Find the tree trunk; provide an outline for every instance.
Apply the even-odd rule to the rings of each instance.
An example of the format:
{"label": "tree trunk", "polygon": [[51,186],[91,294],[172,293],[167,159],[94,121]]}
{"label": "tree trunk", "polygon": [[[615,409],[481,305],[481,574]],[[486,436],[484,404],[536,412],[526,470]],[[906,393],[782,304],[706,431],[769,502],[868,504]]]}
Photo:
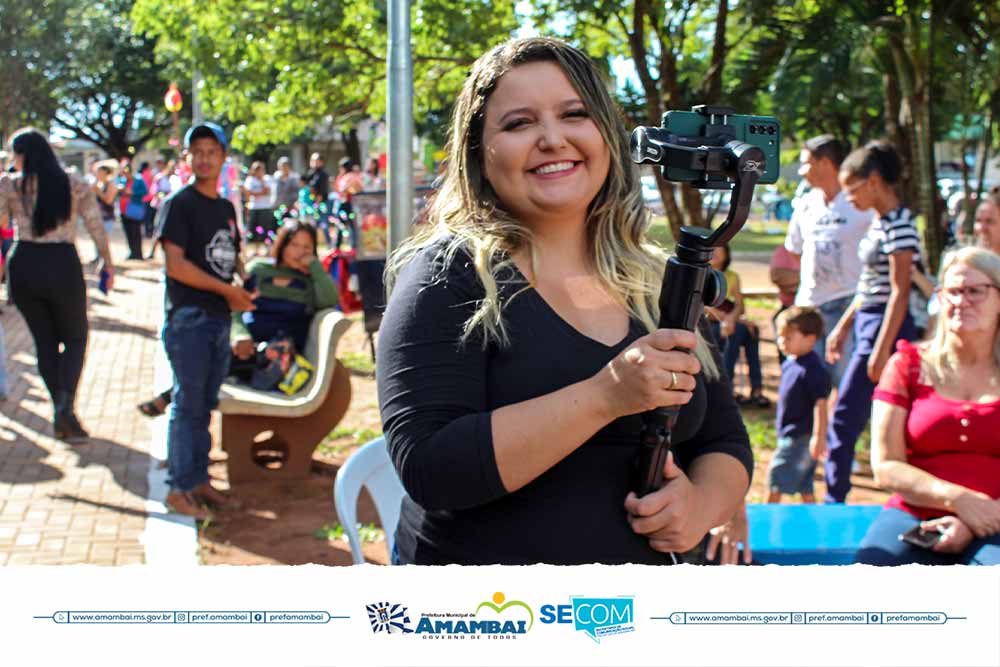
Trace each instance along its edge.
{"label": "tree trunk", "polygon": [[[909,126],[910,176],[915,197],[905,202],[916,212],[923,215],[925,220],[924,239],[927,268],[936,273],[939,258],[943,248],[944,236],[937,213],[936,178],[933,154],[933,137],[931,129],[928,55],[932,50],[928,42],[922,50],[921,16],[911,10],[904,19],[902,30],[909,44],[904,43],[904,35],[897,32],[890,32],[889,41],[901,96],[900,126]],[[932,27],[934,18],[931,12],[928,21]]]}
{"label": "tree trunk", "polygon": [[[993,130],[993,99],[986,110],[977,158],[977,175],[976,202],[982,201],[984,186],[985,173],[990,152]],[[966,216],[963,231],[970,239],[973,233],[974,208]],[[967,201],[972,200],[968,196]]]}
{"label": "tree trunk", "polygon": [[684,222],[684,217],[675,197],[675,189],[672,183],[668,182],[657,174],[656,181],[664,207],[672,237],[676,241],[680,236],[680,230]]}
{"label": "tree trunk", "polygon": [[729,0],[718,0],[713,48],[711,62],[706,75],[703,91],[704,98],[698,103],[716,104],[721,96],[723,75],[727,51],[726,30],[726,25],[729,7]]}
{"label": "tree trunk", "polygon": [[910,138],[909,119],[904,117],[904,106],[894,59],[891,53],[885,51],[878,53],[883,69],[884,112],[885,134],[898,152],[905,167],[899,194],[905,202],[916,202],[915,182],[911,167],[913,163]]}
{"label": "tree trunk", "polygon": [[351,126],[350,130],[342,134],[347,156],[356,164],[362,165],[360,150],[360,143],[357,132],[356,126]]}
{"label": "tree trunk", "polygon": [[[938,18],[932,1],[926,13],[927,31],[925,49],[911,49],[916,61],[914,69],[916,84],[914,105],[914,153],[916,158],[918,205],[926,220],[925,233],[926,266],[933,274],[937,273],[940,258],[943,253],[946,239],[942,219],[941,199],[938,192],[933,127],[933,60],[936,43],[936,27]],[[911,9],[908,15],[908,23],[912,44],[919,44],[922,37],[922,16]]]}
{"label": "tree trunk", "polygon": [[681,192],[681,197],[684,208],[684,225],[694,227],[705,227],[705,222],[702,204],[702,198],[699,190],[687,183],[682,183],[680,188]]}
{"label": "tree trunk", "polygon": [[106,140],[105,144],[97,144],[103,149],[113,158],[117,160],[124,158],[133,158],[133,153],[129,151],[129,144],[120,134],[116,133]]}

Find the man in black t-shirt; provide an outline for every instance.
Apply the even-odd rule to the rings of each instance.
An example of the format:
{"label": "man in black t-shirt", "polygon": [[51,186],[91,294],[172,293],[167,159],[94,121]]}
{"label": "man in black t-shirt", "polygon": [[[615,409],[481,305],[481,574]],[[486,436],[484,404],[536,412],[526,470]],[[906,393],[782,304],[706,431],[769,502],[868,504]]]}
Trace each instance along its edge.
{"label": "man in black t-shirt", "polygon": [[330,232],[330,176],[325,170],[325,161],[319,153],[314,152],[310,157],[310,172],[306,174],[305,181],[310,190],[313,202],[318,212],[317,226],[324,236],[327,246],[332,246],[332,240]]}
{"label": "man in black t-shirt", "polygon": [[305,179],[308,185],[316,194],[319,200],[323,202],[327,201],[330,192],[329,175],[325,170],[325,162],[319,153],[313,153],[310,158],[310,170]]}
{"label": "man in black t-shirt", "polygon": [[202,123],[191,128],[184,139],[195,181],[164,201],[160,213],[160,234],[166,258],[166,315],[162,338],[174,374],[173,399],[167,438],[170,492],[166,501],[171,510],[200,519],[210,517],[202,502],[225,508],[233,508],[239,504],[210,485],[207,470],[211,445],[209,426],[211,411],[217,406],[219,389],[227,373],[232,352],[229,335],[231,310],[253,310],[252,296],[241,287],[231,284],[235,275],[243,276],[236,212],[231,202],[218,195],[217,182],[226,156],[227,144],[224,131],[213,123]]}

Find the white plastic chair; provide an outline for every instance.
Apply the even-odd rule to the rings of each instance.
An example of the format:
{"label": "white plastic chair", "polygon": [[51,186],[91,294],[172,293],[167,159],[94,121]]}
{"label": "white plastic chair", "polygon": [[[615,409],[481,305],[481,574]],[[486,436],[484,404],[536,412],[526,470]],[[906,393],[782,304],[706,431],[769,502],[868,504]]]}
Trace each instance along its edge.
{"label": "white plastic chair", "polygon": [[366,487],[373,500],[384,531],[390,565],[394,542],[394,534],[399,518],[401,501],[405,492],[388,454],[384,437],[378,437],[364,445],[353,453],[337,473],[334,489],[335,508],[339,521],[348,537],[354,564],[365,564],[357,524],[357,502],[362,487]]}

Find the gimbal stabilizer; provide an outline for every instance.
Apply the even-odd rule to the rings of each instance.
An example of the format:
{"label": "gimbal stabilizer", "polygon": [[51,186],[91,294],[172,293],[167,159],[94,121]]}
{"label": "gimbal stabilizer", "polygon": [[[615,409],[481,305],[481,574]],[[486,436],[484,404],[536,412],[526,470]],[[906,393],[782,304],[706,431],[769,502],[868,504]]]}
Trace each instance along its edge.
{"label": "gimbal stabilizer", "polygon": [[[748,216],[754,188],[766,169],[765,153],[759,147],[737,139],[737,128],[726,121],[736,113],[730,108],[699,106],[691,111],[706,117],[708,123],[702,122],[701,136],[681,136],[664,128],[637,127],[631,135],[631,155],[635,163],[661,165],[665,177],[679,170],[696,177],[684,178],[700,188],[724,189],[733,184],[729,211],[725,222],[714,232],[709,228],[683,227],[673,256],[668,259],[659,300],[660,328],[695,330],[706,305],[716,307],[725,299],[727,288],[723,275],[709,266],[714,247],[724,245],[742,228]],[[679,409],[670,406],[645,413],[634,491],[641,496],[664,486],[663,471]]]}

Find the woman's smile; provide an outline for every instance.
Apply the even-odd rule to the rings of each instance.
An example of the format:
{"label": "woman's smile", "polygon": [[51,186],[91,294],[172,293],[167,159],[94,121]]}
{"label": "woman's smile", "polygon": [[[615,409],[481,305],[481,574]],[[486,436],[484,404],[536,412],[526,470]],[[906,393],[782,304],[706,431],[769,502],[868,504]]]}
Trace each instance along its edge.
{"label": "woman's smile", "polygon": [[580,162],[566,161],[559,161],[561,162],[547,163],[528,171],[536,175],[547,178],[558,178],[568,175],[573,172]]}

